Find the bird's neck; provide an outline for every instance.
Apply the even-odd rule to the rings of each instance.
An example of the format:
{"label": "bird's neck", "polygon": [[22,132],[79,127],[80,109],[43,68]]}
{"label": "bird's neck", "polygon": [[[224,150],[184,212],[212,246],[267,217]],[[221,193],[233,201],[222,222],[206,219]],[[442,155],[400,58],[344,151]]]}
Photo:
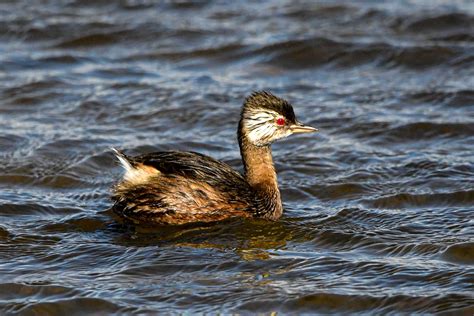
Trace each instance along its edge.
{"label": "bird's neck", "polygon": [[281,217],[283,209],[279,190],[278,188],[277,177],[273,162],[271,150],[270,146],[256,146],[252,144],[244,137],[239,134],[239,144],[245,172],[245,177],[250,186],[256,191],[259,201],[260,209],[258,212],[261,217],[275,220]]}

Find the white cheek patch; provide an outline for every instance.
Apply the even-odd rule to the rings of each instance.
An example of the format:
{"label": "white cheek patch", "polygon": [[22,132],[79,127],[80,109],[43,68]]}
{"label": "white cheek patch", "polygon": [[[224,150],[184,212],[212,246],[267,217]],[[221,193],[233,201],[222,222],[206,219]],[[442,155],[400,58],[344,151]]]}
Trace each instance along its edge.
{"label": "white cheek patch", "polygon": [[277,131],[276,128],[269,123],[267,123],[250,131],[248,135],[249,140],[253,143],[259,146],[262,146],[267,144],[272,141],[274,136]]}
{"label": "white cheek patch", "polygon": [[248,113],[247,112],[244,116],[245,120],[245,126],[250,129],[254,128],[269,122],[273,120],[276,115],[276,113],[264,111],[257,111]]}
{"label": "white cheek patch", "polygon": [[244,126],[248,132],[247,136],[250,141],[254,144],[258,146],[262,146],[270,143],[277,132],[277,128],[274,123],[275,117],[279,115],[275,112],[267,111],[254,111],[256,112],[251,112],[244,115]]}

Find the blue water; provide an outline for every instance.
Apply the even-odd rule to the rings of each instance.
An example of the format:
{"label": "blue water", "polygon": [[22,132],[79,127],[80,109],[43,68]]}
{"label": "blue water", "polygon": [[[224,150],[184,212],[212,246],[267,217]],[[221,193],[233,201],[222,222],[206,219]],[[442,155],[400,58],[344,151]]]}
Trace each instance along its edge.
{"label": "blue water", "polygon": [[[472,1],[264,1],[220,2],[90,1],[80,0],[49,2],[20,0],[0,2],[0,267],[0,314],[39,315],[173,313],[296,313],[435,314],[474,315],[474,7]],[[188,150],[210,155],[242,170],[235,132],[241,104],[252,90],[266,89],[291,101],[300,120],[320,129],[319,134],[294,137],[272,146],[285,208],[284,218],[277,222],[235,220],[202,226],[149,229],[121,225],[111,214],[110,188],[123,175],[109,148],[113,146],[132,154],[166,150]]]}

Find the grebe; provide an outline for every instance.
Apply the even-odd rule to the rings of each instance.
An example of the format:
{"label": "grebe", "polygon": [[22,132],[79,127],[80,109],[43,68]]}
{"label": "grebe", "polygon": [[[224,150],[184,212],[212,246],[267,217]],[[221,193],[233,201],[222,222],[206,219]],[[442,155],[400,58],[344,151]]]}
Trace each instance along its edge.
{"label": "grebe", "polygon": [[194,222],[209,222],[222,220],[232,217],[255,217],[276,220],[281,217],[283,209],[270,147],[272,142],[296,133],[310,133],[318,130],[297,121],[292,106],[286,101],[262,90],[252,94],[246,98],[242,108],[238,129],[238,140],[245,172],[243,176],[226,164],[207,156],[193,152],[181,152],[177,151],[152,153],[130,158],[114,148],[115,154],[126,172],[121,182],[114,187],[112,198],[115,202],[114,211],[123,218],[136,224],[182,224]]}

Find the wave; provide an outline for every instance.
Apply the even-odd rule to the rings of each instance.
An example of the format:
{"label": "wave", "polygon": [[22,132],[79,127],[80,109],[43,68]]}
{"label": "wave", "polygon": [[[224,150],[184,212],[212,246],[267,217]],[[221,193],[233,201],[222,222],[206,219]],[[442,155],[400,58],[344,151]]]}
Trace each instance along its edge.
{"label": "wave", "polygon": [[370,200],[365,200],[365,203],[368,207],[380,209],[403,209],[416,207],[417,208],[428,207],[465,206],[470,206],[474,204],[474,190],[468,190],[466,191],[460,191],[448,193],[415,194],[406,193],[402,193]]}

